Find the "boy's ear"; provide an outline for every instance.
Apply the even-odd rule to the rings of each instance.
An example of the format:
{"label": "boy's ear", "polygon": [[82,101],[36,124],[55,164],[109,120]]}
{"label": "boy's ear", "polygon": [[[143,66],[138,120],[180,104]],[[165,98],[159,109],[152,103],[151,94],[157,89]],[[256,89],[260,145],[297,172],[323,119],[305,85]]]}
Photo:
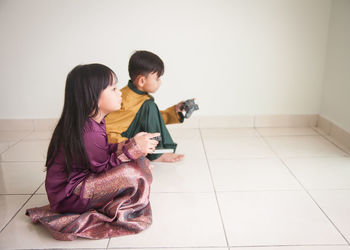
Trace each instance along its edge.
{"label": "boy's ear", "polygon": [[141,75],[139,75],[138,77],[137,75],[136,82],[135,80],[137,86],[142,87],[143,87],[146,81],[146,80],[145,76]]}

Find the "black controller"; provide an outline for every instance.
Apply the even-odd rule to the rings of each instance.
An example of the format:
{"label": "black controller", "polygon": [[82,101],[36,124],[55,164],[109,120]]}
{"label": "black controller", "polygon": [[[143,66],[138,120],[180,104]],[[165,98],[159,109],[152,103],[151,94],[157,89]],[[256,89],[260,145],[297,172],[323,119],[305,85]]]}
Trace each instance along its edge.
{"label": "black controller", "polygon": [[199,106],[194,102],[194,99],[190,99],[188,100],[187,100],[181,105],[180,110],[183,111],[184,109],[185,113],[186,111],[185,118],[190,118],[192,114],[195,110],[199,110]]}
{"label": "black controller", "polygon": [[161,136],[157,136],[150,139],[160,141],[162,140],[162,137]]}

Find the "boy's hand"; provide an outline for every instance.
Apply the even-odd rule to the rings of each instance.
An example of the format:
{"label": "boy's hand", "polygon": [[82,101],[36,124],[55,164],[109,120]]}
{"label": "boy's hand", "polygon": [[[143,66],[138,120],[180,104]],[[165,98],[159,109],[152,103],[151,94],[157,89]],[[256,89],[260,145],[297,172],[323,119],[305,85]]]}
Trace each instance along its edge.
{"label": "boy's hand", "polygon": [[183,101],[179,102],[177,105],[176,103],[175,109],[176,113],[181,112],[182,112],[181,107],[184,102],[185,101]]}
{"label": "boy's hand", "polygon": [[[181,112],[182,112],[181,108],[182,104],[186,101],[183,101],[179,102],[177,105],[176,103],[175,109],[176,113]],[[195,100],[197,98],[191,98]]]}
{"label": "boy's hand", "polygon": [[134,139],[136,143],[140,148],[140,149],[144,154],[145,156],[150,153],[152,153],[155,149],[158,143],[158,141],[156,140],[150,139],[157,136],[160,136],[160,133],[152,133],[140,132],[134,136]]}

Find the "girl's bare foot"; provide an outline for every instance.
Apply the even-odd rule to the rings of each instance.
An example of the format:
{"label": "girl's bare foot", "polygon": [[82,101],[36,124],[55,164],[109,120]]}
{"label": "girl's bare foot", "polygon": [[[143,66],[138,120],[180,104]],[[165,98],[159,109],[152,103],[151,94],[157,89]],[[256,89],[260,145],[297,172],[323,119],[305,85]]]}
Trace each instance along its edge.
{"label": "girl's bare foot", "polygon": [[176,162],[181,161],[184,157],[184,155],[182,154],[166,153],[165,153],[158,158],[159,159],[154,160],[154,162]]}

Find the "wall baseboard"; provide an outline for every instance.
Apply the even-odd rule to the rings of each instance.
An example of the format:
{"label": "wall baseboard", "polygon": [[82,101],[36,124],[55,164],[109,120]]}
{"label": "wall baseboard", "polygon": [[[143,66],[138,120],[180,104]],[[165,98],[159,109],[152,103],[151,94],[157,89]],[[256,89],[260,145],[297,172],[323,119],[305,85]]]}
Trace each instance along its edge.
{"label": "wall baseboard", "polygon": [[176,124],[170,126],[174,126],[190,128],[227,128],[268,127],[315,127],[317,123],[317,119],[318,115],[314,114],[310,115],[250,115],[217,116],[195,116],[186,121],[182,124]]}
{"label": "wall baseboard", "polygon": [[[182,124],[176,124],[170,125],[171,127],[194,128],[229,128],[280,127],[312,127],[328,139],[346,151],[350,153],[350,133],[338,126],[333,122],[317,114],[313,114],[309,115],[254,115],[218,116],[194,116],[187,120]],[[53,130],[57,122],[57,118],[53,118],[51,119],[0,119],[0,131],[42,131]]]}
{"label": "wall baseboard", "polygon": [[0,131],[48,131],[46,130],[52,131],[55,127],[58,119],[57,118],[53,118],[51,119],[0,119]]}
{"label": "wall baseboard", "polygon": [[[186,118],[184,124],[175,124],[170,126],[176,127],[177,126],[187,128],[232,128],[255,127],[316,127],[318,116],[316,113],[311,115],[255,115],[257,116],[249,115],[217,116],[194,116],[187,120]],[[51,119],[0,119],[0,131],[28,130],[32,131],[49,130],[53,130],[57,122],[57,118],[53,118]]]}
{"label": "wall baseboard", "polygon": [[333,122],[319,115],[318,114],[317,124],[315,128],[316,130],[328,139],[348,153],[350,153],[350,133],[345,130],[337,125]]}

